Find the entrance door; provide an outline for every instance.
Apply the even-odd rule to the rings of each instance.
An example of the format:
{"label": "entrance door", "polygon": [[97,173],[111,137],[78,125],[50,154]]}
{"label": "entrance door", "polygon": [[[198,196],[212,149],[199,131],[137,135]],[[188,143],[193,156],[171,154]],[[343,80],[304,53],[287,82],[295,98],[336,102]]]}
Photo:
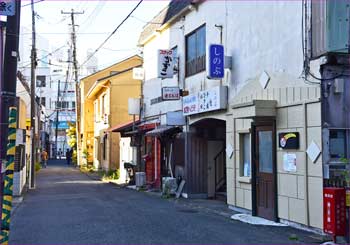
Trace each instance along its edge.
{"label": "entrance door", "polygon": [[276,152],[274,127],[272,126],[255,126],[255,164],[254,168],[255,176],[255,215],[271,220],[276,220],[276,184],[276,171],[275,156]]}

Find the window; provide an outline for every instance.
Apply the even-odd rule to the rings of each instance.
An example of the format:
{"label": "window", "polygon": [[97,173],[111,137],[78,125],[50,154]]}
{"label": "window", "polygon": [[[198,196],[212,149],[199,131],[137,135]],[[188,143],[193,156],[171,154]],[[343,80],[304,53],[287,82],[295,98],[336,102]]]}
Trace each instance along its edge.
{"label": "window", "polygon": [[206,66],[206,30],[205,25],[186,36],[186,76],[190,76],[205,70]]}
{"label": "window", "polygon": [[333,158],[345,158],[347,157],[346,150],[346,131],[344,130],[330,130],[329,135],[329,149],[330,157]]}
{"label": "window", "polygon": [[251,169],[251,143],[250,134],[248,133],[241,133],[243,134],[239,134],[240,146],[240,160],[241,158],[240,165],[240,176],[245,177],[250,177]]}
{"label": "window", "polygon": [[46,98],[45,97],[41,97],[40,99],[41,103],[41,105],[45,107],[46,105]]}
{"label": "window", "polygon": [[104,135],[103,140],[103,160],[106,160],[106,154],[107,148],[106,150],[107,146],[107,135]]}
{"label": "window", "polygon": [[37,76],[36,79],[36,87],[46,87],[46,77],[44,76]]}
{"label": "window", "polygon": [[72,102],[72,109],[74,110],[76,106],[75,107],[75,102]]}
{"label": "window", "polygon": [[66,109],[69,108],[69,102],[65,101],[63,101],[61,102],[62,108],[62,109]]}
{"label": "window", "polygon": [[62,104],[59,100],[58,102],[55,102],[55,108],[57,109],[61,109],[62,108]]}

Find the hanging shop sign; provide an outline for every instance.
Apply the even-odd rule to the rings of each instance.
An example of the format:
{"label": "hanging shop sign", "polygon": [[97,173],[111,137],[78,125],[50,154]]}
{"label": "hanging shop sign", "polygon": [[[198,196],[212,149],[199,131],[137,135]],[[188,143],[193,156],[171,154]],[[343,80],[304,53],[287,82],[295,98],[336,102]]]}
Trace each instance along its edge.
{"label": "hanging shop sign", "polygon": [[208,77],[211,79],[222,79],[224,76],[224,47],[223,45],[215,44],[211,44],[209,47],[209,72]]}
{"label": "hanging shop sign", "polygon": [[219,86],[208,90],[197,92],[199,93],[192,94],[183,98],[183,112],[185,116],[212,111],[219,110],[227,108],[227,86]]}
{"label": "hanging shop sign", "polygon": [[279,133],[279,147],[283,149],[298,149],[299,147],[299,133],[297,132],[289,132],[285,133]]}
{"label": "hanging shop sign", "polygon": [[128,114],[131,115],[139,115],[140,113],[140,98],[128,98]]}
{"label": "hanging shop sign", "polygon": [[178,87],[163,87],[162,90],[162,99],[163,101],[174,100],[179,100],[180,98],[180,88]]}
{"label": "hanging shop sign", "polygon": [[133,68],[133,79],[138,80],[143,80],[144,78],[144,69],[139,67],[135,68]]}
{"label": "hanging shop sign", "polygon": [[15,15],[15,7],[16,1],[14,0],[1,0],[0,3],[0,15],[5,16],[11,16]]}
{"label": "hanging shop sign", "polygon": [[174,61],[173,50],[168,50],[160,49],[162,50],[158,50],[158,78],[172,78],[174,74]]}

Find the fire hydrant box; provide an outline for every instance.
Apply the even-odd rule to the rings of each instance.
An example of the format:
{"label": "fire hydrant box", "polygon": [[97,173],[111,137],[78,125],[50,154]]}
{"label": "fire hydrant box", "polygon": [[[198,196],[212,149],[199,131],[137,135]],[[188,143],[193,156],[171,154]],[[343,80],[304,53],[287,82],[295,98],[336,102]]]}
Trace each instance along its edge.
{"label": "fire hydrant box", "polygon": [[345,188],[324,188],[323,194],[324,216],[324,232],[334,236],[345,236],[346,232],[346,215]]}

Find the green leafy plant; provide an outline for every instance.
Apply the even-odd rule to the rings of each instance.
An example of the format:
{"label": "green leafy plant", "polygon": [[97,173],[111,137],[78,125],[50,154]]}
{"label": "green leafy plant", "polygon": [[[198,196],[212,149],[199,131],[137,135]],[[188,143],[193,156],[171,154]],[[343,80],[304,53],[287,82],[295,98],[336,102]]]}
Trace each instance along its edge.
{"label": "green leafy plant", "polygon": [[89,155],[89,153],[87,149],[84,149],[82,153],[82,157],[86,159],[88,159]]}
{"label": "green leafy plant", "polygon": [[[350,171],[348,170],[343,170],[341,173],[342,176],[346,183],[347,187],[350,187]],[[349,159],[343,157],[339,159],[341,160],[340,161],[347,164],[349,163]]]}
{"label": "green leafy plant", "polygon": [[116,170],[111,170],[107,172],[104,173],[102,177],[102,180],[108,181],[109,180],[118,180],[120,177],[120,170],[118,169]]}
{"label": "green leafy plant", "polygon": [[77,162],[77,147],[76,130],[76,125],[73,123],[70,122],[68,123],[69,127],[66,131],[66,135],[69,136],[70,140],[69,139],[68,144],[73,150],[72,161],[76,166]]}
{"label": "green leafy plant", "polygon": [[35,165],[35,170],[36,172],[40,170],[42,167],[40,163],[38,162],[36,162]]}

